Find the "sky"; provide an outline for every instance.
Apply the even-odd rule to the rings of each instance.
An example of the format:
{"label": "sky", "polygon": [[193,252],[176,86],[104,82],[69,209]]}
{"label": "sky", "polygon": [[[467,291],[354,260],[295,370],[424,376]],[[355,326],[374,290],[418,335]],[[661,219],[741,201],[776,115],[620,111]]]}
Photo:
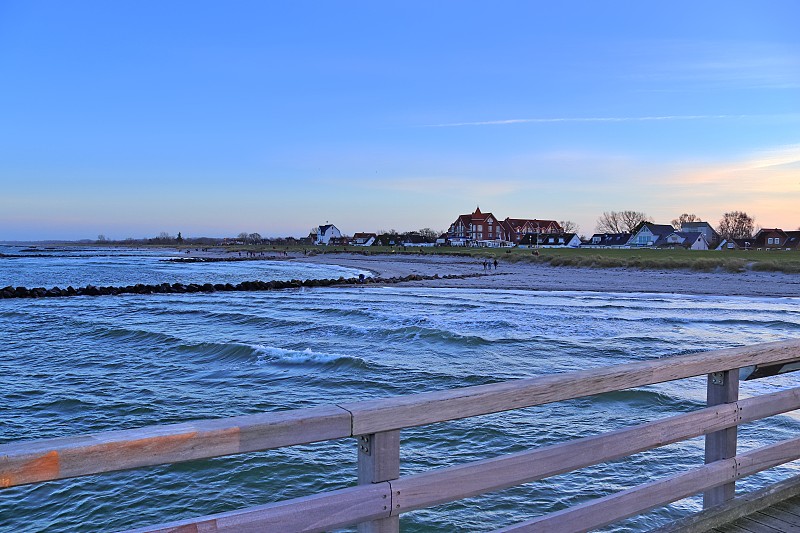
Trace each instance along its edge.
{"label": "sky", "polygon": [[84,1],[0,0],[0,240],[137,238],[182,232],[183,237],[226,236],[256,232],[264,236],[305,236],[313,226],[332,222],[344,233],[385,230],[445,229],[460,215],[479,207],[500,217],[572,220],[589,236],[603,211],[639,210],[661,224],[689,212],[716,226],[725,211],[746,211],[762,227],[799,228],[800,213],[800,1],[720,1],[384,1]]}

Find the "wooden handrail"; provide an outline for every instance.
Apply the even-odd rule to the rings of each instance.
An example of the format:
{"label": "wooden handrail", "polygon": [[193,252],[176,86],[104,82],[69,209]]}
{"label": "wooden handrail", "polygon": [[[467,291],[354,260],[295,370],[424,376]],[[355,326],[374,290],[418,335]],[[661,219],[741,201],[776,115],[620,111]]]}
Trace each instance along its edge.
{"label": "wooden handrail", "polygon": [[[540,479],[697,436],[735,428],[738,424],[800,408],[800,388],[718,405],[634,427],[542,448],[398,478],[396,460],[399,455],[398,429],[532,406],[740,368],[800,361],[800,341],[794,340],[736,348],[471,387],[353,403],[160,426],[0,445],[0,488],[132,468],[235,454],[362,435],[364,451],[375,445],[374,456],[359,454],[359,486],[238,511],[156,526],[169,532],[202,526],[212,530],[241,530],[251,526],[263,531],[270,524],[277,524],[275,530],[324,530],[364,521],[377,524],[373,530],[396,530],[396,516],[404,512]],[[748,453],[736,456],[734,464],[738,475],[748,472],[748,459],[759,467],[771,460],[786,461],[796,450],[781,447],[781,456]],[[730,478],[710,484],[710,476],[699,490],[733,482]],[[711,473],[724,461],[717,461],[706,467]],[[676,495],[688,485],[675,481]],[[336,511],[338,504],[351,508],[349,512]],[[648,503],[659,499],[647,495]]]}

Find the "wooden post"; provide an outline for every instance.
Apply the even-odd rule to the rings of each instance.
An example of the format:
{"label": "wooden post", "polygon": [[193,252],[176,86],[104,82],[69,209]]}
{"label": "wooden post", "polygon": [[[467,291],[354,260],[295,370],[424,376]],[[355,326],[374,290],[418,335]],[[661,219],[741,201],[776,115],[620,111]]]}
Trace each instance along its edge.
{"label": "wooden post", "polygon": [[[400,430],[389,431],[358,436],[358,484],[378,483],[393,480],[399,478],[400,446]],[[358,524],[358,533],[399,533],[399,515],[386,518]],[[387,506],[392,506],[392,499],[387,500]]]}
{"label": "wooden post", "polygon": [[[738,369],[709,374],[707,384],[707,406],[738,402],[739,378],[739,373]],[[724,459],[729,459],[736,456],[737,440],[737,425],[729,428],[705,435],[705,464]],[[713,507],[733,498],[735,494],[735,479],[731,482],[709,490],[704,493],[704,508]]]}

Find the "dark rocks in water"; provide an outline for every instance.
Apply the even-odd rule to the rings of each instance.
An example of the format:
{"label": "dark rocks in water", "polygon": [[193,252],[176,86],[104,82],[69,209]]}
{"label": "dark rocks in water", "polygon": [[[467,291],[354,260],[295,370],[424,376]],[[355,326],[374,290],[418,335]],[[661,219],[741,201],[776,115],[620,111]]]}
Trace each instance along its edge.
{"label": "dark rocks in water", "polygon": [[140,284],[116,287],[112,286],[100,287],[90,285],[80,288],[69,286],[65,289],[55,287],[48,289],[41,287],[31,288],[7,286],[0,289],[0,299],[13,298],[28,298],[113,295],[126,294],[162,294],[185,293],[210,293],[220,291],[264,291],[308,287],[325,287],[337,285],[380,284],[394,284],[406,282],[445,279],[462,279],[486,275],[479,273],[456,275],[443,275],[436,274],[429,276],[412,274],[402,277],[383,278],[379,277],[361,279],[356,277],[348,278],[341,277],[324,279],[253,281],[245,281],[234,285],[230,283],[220,284],[205,283],[203,284],[193,283],[186,285],[179,283],[162,283],[158,285]]}

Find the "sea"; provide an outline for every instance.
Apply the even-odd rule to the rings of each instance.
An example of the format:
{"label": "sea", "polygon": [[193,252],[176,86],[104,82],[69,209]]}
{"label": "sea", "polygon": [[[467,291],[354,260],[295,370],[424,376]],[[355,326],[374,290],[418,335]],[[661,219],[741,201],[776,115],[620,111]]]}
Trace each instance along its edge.
{"label": "sea", "polygon": [[[462,387],[800,337],[800,299],[582,291],[562,292],[408,287],[401,284],[386,287],[368,286],[309,288],[274,291],[136,295],[0,300],[0,444],[195,420],[295,409]],[[243,455],[138,469],[0,490],[0,531],[113,531],[238,509],[355,485],[357,444],[353,438]],[[705,400],[705,378],[697,378],[401,431],[401,476],[562,442],[702,408]],[[157,250],[0,246],[0,286],[68,287],[169,283],[237,283],[241,281],[351,277],[369,271],[292,260],[201,263],[168,263],[178,252]],[[490,531],[703,464],[703,441],[699,438],[537,482],[402,515],[403,532]],[[799,434],[799,415],[787,414],[741,427],[739,445],[744,451]],[[699,510],[702,501],[696,496],[615,524],[602,531],[645,531]],[[800,373],[741,383],[741,397],[794,387]],[[789,464],[738,482],[738,490],[752,490],[799,472],[797,465]]]}

